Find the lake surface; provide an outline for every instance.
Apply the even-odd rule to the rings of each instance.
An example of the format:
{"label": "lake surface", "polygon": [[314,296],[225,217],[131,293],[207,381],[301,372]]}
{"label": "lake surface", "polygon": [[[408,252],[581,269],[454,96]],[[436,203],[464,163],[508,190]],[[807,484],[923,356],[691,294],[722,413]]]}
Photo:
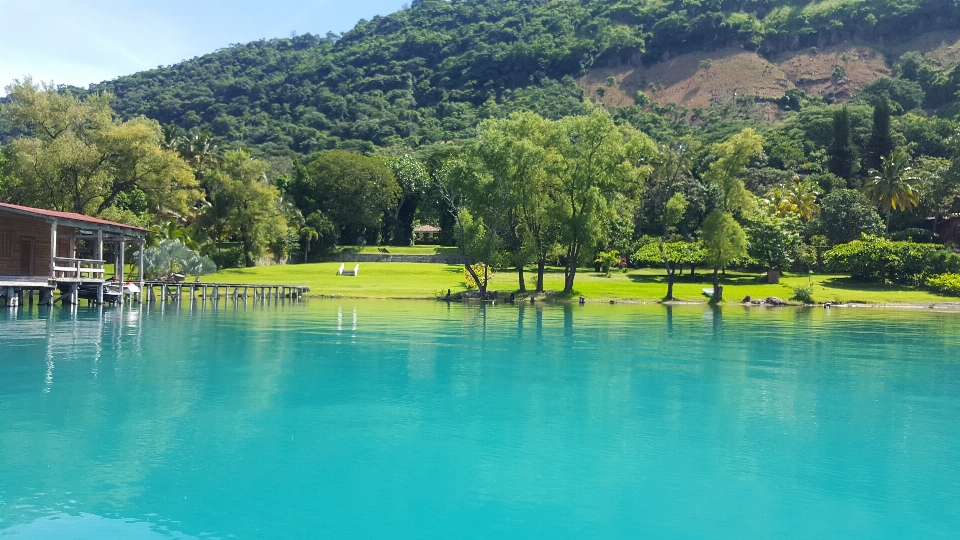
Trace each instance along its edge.
{"label": "lake surface", "polygon": [[457,305],[415,301],[314,300],[304,305],[196,308],[0,310],[0,538],[35,539],[283,538],[497,539],[956,538],[960,537],[960,313],[875,309],[771,309],[606,305],[533,307]]}

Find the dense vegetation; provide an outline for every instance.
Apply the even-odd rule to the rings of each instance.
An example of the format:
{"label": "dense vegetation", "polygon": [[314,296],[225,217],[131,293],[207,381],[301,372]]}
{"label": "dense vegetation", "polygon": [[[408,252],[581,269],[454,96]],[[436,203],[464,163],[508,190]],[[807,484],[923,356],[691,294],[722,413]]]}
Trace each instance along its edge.
{"label": "dense vegetation", "polygon": [[[89,90],[71,89],[78,96],[106,91],[116,96],[112,106],[123,119],[141,115],[188,130],[209,131],[230,145],[252,145],[268,155],[304,156],[318,150],[337,148],[370,152],[376,147],[397,145],[416,146],[471,136],[480,120],[524,109],[554,120],[581,110],[581,92],[572,80],[594,66],[657,61],[686,52],[718,49],[734,44],[766,54],[853,39],[891,44],[918,32],[960,26],[960,8],[946,0],[789,2],[770,0],[691,2],[612,0],[546,2],[507,0],[476,2],[425,0],[404,11],[362,22],[341,37],[308,35],[238,44],[198,58],[92,86]],[[880,83],[872,92],[886,91],[908,110],[925,100],[937,106],[953,102],[958,78],[914,57],[901,69],[901,79]],[[663,123],[659,118],[645,118],[641,110],[625,110],[619,114],[635,123]]]}
{"label": "dense vegetation", "polygon": [[314,259],[337,244],[410,244],[415,223],[431,223],[442,227],[445,240],[482,264],[466,268],[470,281],[485,290],[489,267],[515,267],[521,291],[527,265],[537,268],[536,290],[542,290],[545,265],[565,266],[564,290],[572,292],[578,266],[596,263],[606,271],[623,264],[663,267],[671,298],[674,276],[686,266],[711,268],[720,300],[717,276],[728,266],[774,270],[835,268],[864,279],[901,281],[949,291],[956,268],[935,262],[948,256],[925,218],[941,219],[960,210],[960,145],[956,119],[960,72],[910,52],[895,60],[894,76],[870,83],[846,105],[791,89],[778,102],[784,121],[770,126],[756,123],[721,108],[691,115],[681,107],[652,103],[640,92],[635,103],[605,107],[588,101],[574,80],[592,67],[656,62],[680,54],[736,45],[765,54],[853,39],[893,42],[915,31],[960,27],[960,6],[939,0],[828,2],[791,5],[780,2],[520,1],[452,2],[425,0],[397,13],[362,22],[345,35],[302,36],[232,46],[206,56],[80,89],[39,86],[28,80],[11,86],[0,117],[0,200],[86,213],[154,227],[157,240],[174,241],[212,258],[221,267]]}

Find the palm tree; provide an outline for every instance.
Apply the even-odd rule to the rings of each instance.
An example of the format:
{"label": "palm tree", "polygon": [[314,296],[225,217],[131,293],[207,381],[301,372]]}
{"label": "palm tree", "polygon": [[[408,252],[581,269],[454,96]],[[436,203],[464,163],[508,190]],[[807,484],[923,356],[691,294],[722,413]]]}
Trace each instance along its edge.
{"label": "palm tree", "polygon": [[795,209],[789,199],[788,195],[782,186],[772,189],[762,201],[765,203],[770,213],[775,214],[780,217],[784,217],[789,214],[794,213]]}
{"label": "palm tree", "polygon": [[816,202],[818,196],[817,185],[813,182],[808,180],[804,181],[797,179],[786,194],[786,199],[792,212],[799,216],[802,221],[807,221],[819,213],[819,207]]}
{"label": "palm tree", "polygon": [[907,210],[917,206],[919,202],[918,194],[910,184],[920,180],[909,165],[909,157],[906,152],[899,150],[881,158],[881,172],[871,170],[871,175],[864,189],[864,193],[879,210],[886,215],[886,228],[889,233],[890,216],[893,210]]}

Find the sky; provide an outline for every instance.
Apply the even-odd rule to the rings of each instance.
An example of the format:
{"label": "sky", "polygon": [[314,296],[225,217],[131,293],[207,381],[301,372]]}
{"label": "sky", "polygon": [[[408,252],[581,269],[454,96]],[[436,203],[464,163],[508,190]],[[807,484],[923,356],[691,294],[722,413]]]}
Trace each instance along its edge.
{"label": "sky", "polygon": [[123,0],[0,0],[0,89],[29,74],[34,80],[85,87],[90,84],[200,56],[231,44],[308,33],[325,35],[327,31],[341,33],[350,29],[360,20],[397,11],[406,0],[218,0]]}

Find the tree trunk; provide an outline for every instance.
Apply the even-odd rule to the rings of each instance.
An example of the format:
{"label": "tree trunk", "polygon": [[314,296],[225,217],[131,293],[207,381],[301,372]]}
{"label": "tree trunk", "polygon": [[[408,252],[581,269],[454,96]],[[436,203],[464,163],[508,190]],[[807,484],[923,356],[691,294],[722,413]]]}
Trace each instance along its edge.
{"label": "tree trunk", "polygon": [[519,283],[519,293],[526,293],[525,281],[524,276],[524,268],[522,264],[517,266],[518,275]]}
{"label": "tree trunk", "polygon": [[472,267],[469,263],[465,263],[465,267],[472,278],[477,285],[481,297],[485,296],[486,290],[486,284],[485,280],[481,280]]}
{"label": "tree trunk", "polygon": [[579,260],[579,246],[573,245],[567,249],[567,261],[566,263],[564,285],[563,293],[570,294],[573,292],[573,285],[577,268],[577,264]]}
{"label": "tree trunk", "polygon": [[673,291],[675,270],[671,271],[668,270],[667,277],[667,293],[665,299],[667,301],[674,300]]}
{"label": "tree trunk", "polygon": [[719,269],[714,268],[713,277],[713,286],[714,290],[713,294],[711,298],[711,303],[718,303],[722,301],[722,292],[723,288],[719,284]]}
{"label": "tree trunk", "polygon": [[537,274],[537,278],[536,293],[544,293],[544,281],[545,263],[545,259],[538,260]]}

